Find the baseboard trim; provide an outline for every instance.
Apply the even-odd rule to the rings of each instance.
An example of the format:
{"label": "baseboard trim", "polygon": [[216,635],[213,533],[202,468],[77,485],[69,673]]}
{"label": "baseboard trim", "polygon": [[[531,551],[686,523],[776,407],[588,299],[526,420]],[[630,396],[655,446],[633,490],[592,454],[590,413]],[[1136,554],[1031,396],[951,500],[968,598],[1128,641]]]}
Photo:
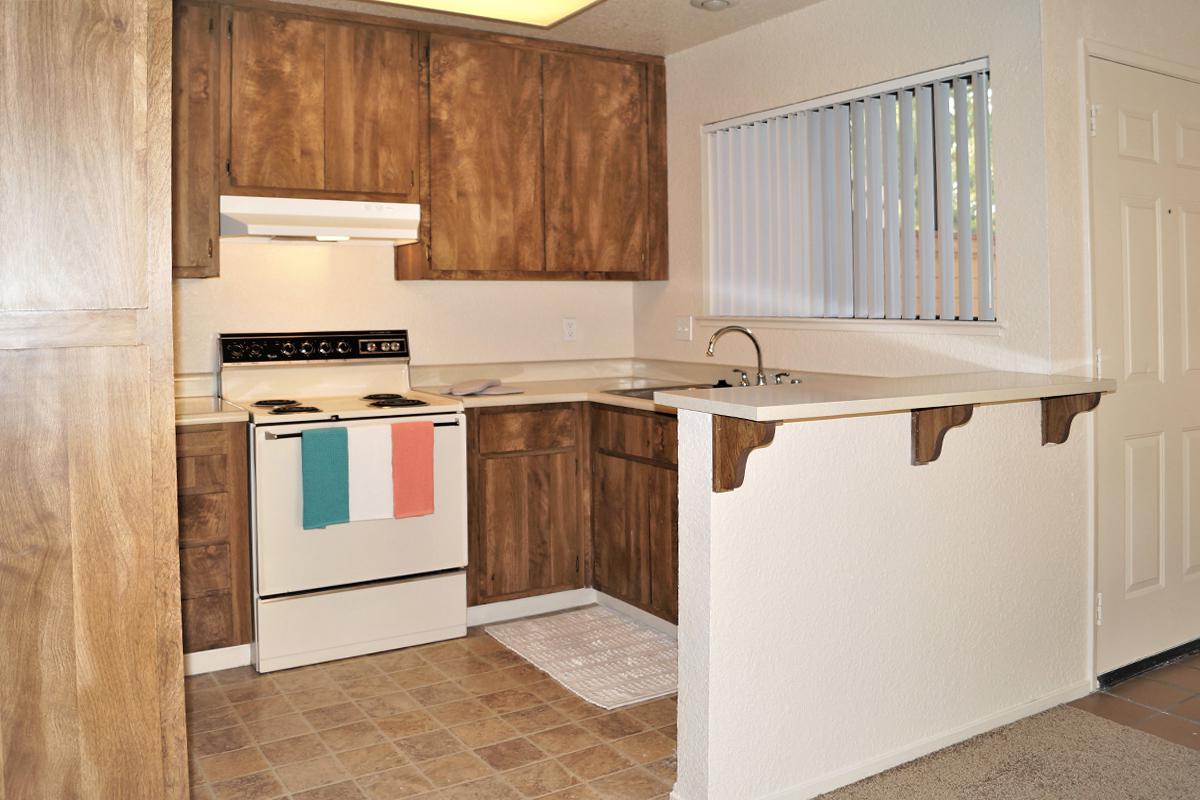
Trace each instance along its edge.
{"label": "baseboard trim", "polygon": [[184,674],[189,676],[250,665],[252,661],[252,646],[247,644],[184,654]]}
{"label": "baseboard trim", "polygon": [[[756,800],[806,800],[842,787],[995,729],[1062,704],[1072,702],[1092,692],[1091,681],[1084,680],[1039,699],[1008,708],[957,728],[926,738],[879,756],[831,773],[792,788],[760,797]],[[692,800],[674,790],[670,796],[672,800]]]}
{"label": "baseboard trim", "polygon": [[1185,643],[1127,665],[1102,674],[1097,677],[1097,683],[1101,689],[1106,689],[1142,673],[1164,665],[1178,659],[1200,652],[1200,639],[1195,639]]}
{"label": "baseboard trim", "polygon": [[624,601],[597,590],[596,599],[597,603],[632,619],[642,625],[654,629],[667,635],[674,639],[678,639],[678,631],[677,626]]}
{"label": "baseboard trim", "polygon": [[467,608],[467,626],[472,627],[496,623],[565,610],[597,603],[597,593],[594,589],[586,588],[473,606]]}

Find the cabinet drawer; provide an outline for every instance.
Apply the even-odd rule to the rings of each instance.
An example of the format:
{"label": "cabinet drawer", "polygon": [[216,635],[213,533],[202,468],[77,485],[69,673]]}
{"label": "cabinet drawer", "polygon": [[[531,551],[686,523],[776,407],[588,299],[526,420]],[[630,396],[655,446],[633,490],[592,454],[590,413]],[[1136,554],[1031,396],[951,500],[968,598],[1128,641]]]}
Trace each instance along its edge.
{"label": "cabinet drawer", "polygon": [[182,597],[186,599],[216,592],[229,590],[231,573],[229,544],[218,544],[183,547],[180,552],[180,576]]}
{"label": "cabinet drawer", "polygon": [[188,653],[231,646],[239,643],[235,634],[233,619],[233,603],[230,594],[218,594],[182,600],[183,639],[184,651]]}
{"label": "cabinet drawer", "polygon": [[194,495],[228,491],[227,468],[227,457],[223,454],[217,455],[193,456],[177,458],[178,495]]}
{"label": "cabinet drawer", "polygon": [[479,452],[483,454],[547,450],[572,447],[577,439],[577,411],[574,405],[559,405],[555,406],[532,406],[527,409],[515,409],[497,413],[482,412],[479,416]]}
{"label": "cabinet drawer", "polygon": [[224,425],[219,424],[214,425],[192,426],[177,429],[176,437],[177,457],[200,456],[222,454],[228,451],[230,445],[228,433]]}
{"label": "cabinet drawer", "polygon": [[597,406],[592,406],[592,447],[599,450],[642,458],[672,465],[677,464],[677,422],[674,417],[650,412],[624,411]]}

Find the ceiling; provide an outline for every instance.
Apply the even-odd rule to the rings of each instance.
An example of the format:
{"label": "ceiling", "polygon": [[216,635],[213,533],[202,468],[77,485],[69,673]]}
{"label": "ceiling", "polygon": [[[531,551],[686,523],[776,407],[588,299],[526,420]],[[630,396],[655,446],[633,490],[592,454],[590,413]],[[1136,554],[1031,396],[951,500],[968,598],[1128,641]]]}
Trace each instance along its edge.
{"label": "ceiling", "polygon": [[688,0],[604,0],[554,27],[547,29],[511,24],[490,22],[472,18],[405,8],[379,0],[286,0],[287,2],[408,19],[424,23],[452,25],[481,30],[659,55],[671,54],[813,4],[820,0],[741,0],[731,7],[719,12],[704,11],[691,6]]}

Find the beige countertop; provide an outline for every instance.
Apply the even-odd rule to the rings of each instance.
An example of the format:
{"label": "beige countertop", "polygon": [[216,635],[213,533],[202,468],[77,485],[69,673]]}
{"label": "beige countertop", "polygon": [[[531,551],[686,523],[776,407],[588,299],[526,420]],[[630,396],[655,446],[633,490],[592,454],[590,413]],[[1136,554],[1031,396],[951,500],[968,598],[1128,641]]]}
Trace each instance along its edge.
{"label": "beige countertop", "polygon": [[[592,402],[634,409],[674,413],[675,408],[652,400],[621,396],[607,393],[606,389],[652,388],[658,386],[677,386],[688,381],[677,379],[657,379],[626,376],[617,377],[543,381],[524,381],[504,382],[504,386],[523,390],[523,394],[462,396],[458,398],[467,408],[574,402]],[[413,387],[421,391],[439,394],[447,387],[443,386]]]}
{"label": "beige countertop", "polygon": [[1116,391],[1116,381],[1084,378],[1079,376],[991,371],[985,372],[897,378],[803,373],[795,372],[801,383],[755,387],[739,387],[656,393],[655,402],[698,412],[757,421],[801,420],[905,411],[945,406],[1010,402],[1069,395]]}
{"label": "beige countertop", "polygon": [[248,422],[249,416],[245,410],[221,399],[209,396],[176,398],[175,405],[176,427],[183,426],[222,423]]}

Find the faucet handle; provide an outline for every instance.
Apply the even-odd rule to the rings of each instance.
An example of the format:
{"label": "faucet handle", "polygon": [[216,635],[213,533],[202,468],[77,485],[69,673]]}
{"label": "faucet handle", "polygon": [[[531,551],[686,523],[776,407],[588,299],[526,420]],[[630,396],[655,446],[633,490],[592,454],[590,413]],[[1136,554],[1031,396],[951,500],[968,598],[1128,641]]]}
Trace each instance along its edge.
{"label": "faucet handle", "polygon": [[782,385],[784,377],[790,377],[790,373],[785,371],[783,372],[778,372],[774,374],[774,380],[776,385]]}
{"label": "faucet handle", "polygon": [[739,385],[744,387],[749,385],[749,377],[747,372],[738,368],[733,368],[732,371],[734,374],[739,376]]}

